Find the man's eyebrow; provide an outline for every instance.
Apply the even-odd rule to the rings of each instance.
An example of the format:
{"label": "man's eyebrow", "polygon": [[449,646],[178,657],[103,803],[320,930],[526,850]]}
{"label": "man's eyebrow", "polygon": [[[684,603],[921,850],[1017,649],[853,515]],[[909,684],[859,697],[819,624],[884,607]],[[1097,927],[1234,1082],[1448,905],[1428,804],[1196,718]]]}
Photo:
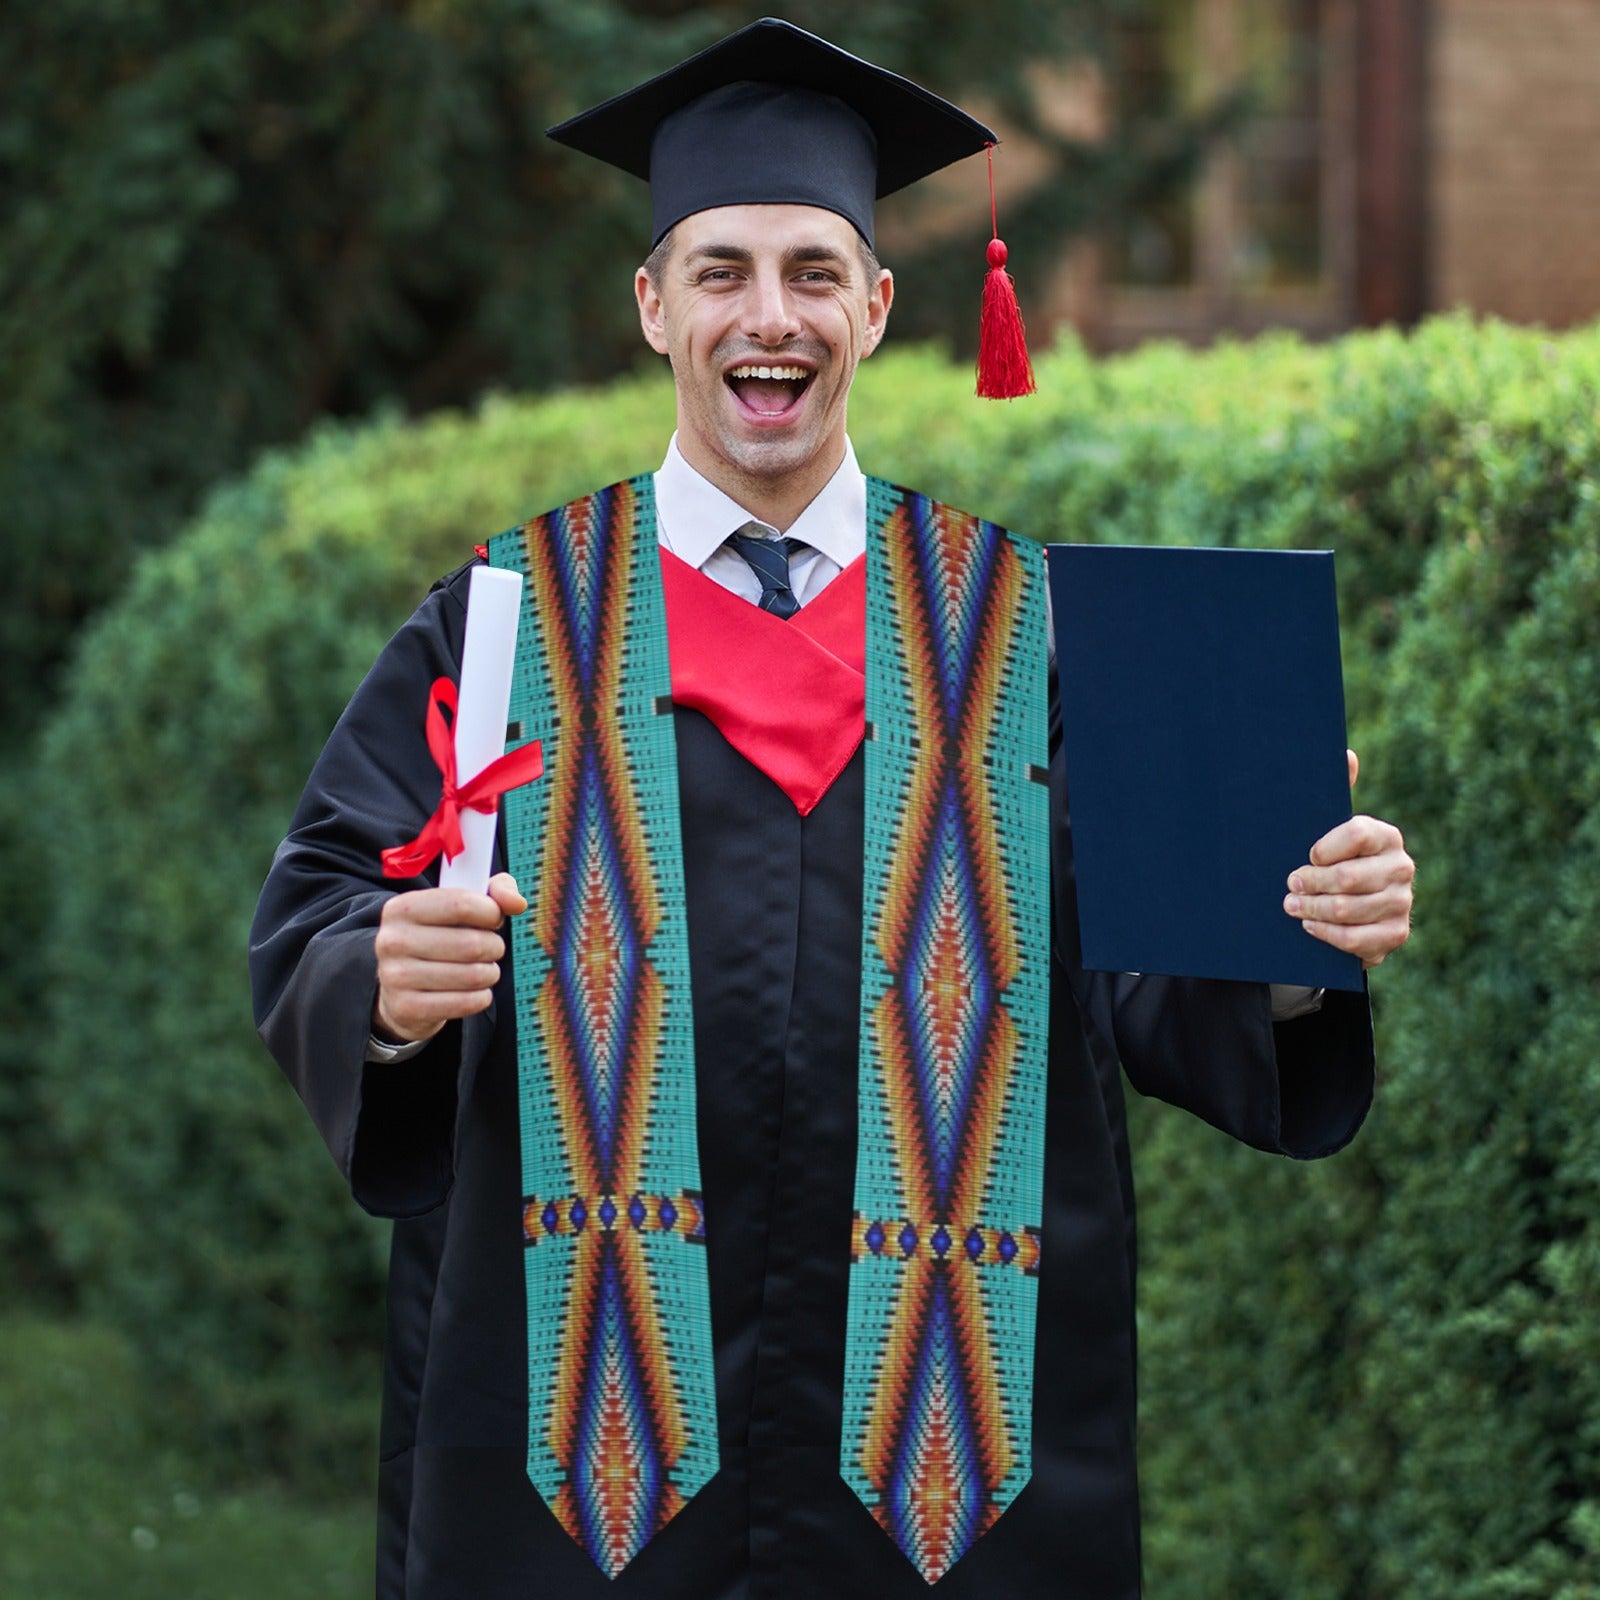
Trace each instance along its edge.
{"label": "man's eyebrow", "polygon": [[851,258],[847,253],[831,245],[818,243],[793,246],[784,253],[783,262],[786,267],[792,267],[801,263],[849,267]]}
{"label": "man's eyebrow", "polygon": [[[818,264],[849,267],[851,257],[847,253],[831,245],[819,242],[798,244],[790,247],[783,253],[782,264],[786,269],[800,264]],[[741,245],[711,242],[697,246],[684,257],[685,266],[711,261],[748,266],[754,263],[754,252]]]}
{"label": "man's eyebrow", "polygon": [[710,243],[698,246],[685,256],[685,265],[702,260],[722,261],[745,265],[753,263],[754,257],[752,252],[746,248],[732,244]]}

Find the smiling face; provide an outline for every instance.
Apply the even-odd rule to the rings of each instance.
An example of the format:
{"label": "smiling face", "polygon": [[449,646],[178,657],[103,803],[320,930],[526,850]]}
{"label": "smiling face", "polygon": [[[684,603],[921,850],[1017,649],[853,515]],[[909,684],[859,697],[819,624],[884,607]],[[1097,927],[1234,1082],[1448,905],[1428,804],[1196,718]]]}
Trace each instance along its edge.
{"label": "smiling face", "polygon": [[696,213],[678,223],[658,282],[642,267],[635,278],[642,328],[651,348],[669,357],[676,381],[678,444],[687,462],[745,507],[781,529],[787,527],[826,483],[843,458],[848,394],[857,364],[881,339],[894,288],[888,271],[870,269],[860,237],[844,218],[815,206],[762,204],[724,207]]}

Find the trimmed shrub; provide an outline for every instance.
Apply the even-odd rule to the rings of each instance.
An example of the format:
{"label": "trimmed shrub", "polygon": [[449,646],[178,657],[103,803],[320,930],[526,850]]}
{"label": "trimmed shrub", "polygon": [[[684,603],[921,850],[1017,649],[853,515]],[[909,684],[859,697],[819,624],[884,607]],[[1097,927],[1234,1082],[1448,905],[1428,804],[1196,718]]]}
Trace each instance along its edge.
{"label": "trimmed shrub", "polygon": [[1180,1117],[1147,1107],[1141,1122],[1145,1461],[1153,1595],[1448,1600],[1600,1595],[1595,1304],[1600,1091],[1600,857],[1600,343],[1591,332],[1563,340],[1453,322],[1431,325],[1412,342],[1354,339],[1328,357],[1335,378],[1325,445],[1293,465],[1291,480],[1318,486],[1294,540],[1339,547],[1353,741],[1365,757],[1362,803],[1401,821],[1420,865],[1415,939],[1374,981],[1381,1071],[1378,1109],[1347,1154],[1302,1172],[1254,1159]]}

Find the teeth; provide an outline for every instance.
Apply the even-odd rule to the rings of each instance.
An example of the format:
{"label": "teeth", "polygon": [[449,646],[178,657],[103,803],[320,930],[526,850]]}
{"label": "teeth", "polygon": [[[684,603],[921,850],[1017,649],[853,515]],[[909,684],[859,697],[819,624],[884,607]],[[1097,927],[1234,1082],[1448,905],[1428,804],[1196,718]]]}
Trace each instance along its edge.
{"label": "teeth", "polygon": [[728,376],[735,379],[770,379],[802,381],[808,377],[808,370],[795,366],[764,366],[747,365],[733,369]]}

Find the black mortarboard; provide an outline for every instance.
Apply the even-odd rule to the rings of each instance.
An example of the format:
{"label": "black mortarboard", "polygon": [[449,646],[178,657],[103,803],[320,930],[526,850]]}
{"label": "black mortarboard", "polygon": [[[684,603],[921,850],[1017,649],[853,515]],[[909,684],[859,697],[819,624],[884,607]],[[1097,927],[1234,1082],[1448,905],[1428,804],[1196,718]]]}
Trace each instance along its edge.
{"label": "black mortarboard", "polygon": [[944,99],[782,20],[767,18],[749,25],[660,75],[548,130],[550,138],[650,181],[654,243],[684,217],[716,206],[759,203],[807,204],[837,212],[873,243],[873,201],[996,142],[995,133]]}

